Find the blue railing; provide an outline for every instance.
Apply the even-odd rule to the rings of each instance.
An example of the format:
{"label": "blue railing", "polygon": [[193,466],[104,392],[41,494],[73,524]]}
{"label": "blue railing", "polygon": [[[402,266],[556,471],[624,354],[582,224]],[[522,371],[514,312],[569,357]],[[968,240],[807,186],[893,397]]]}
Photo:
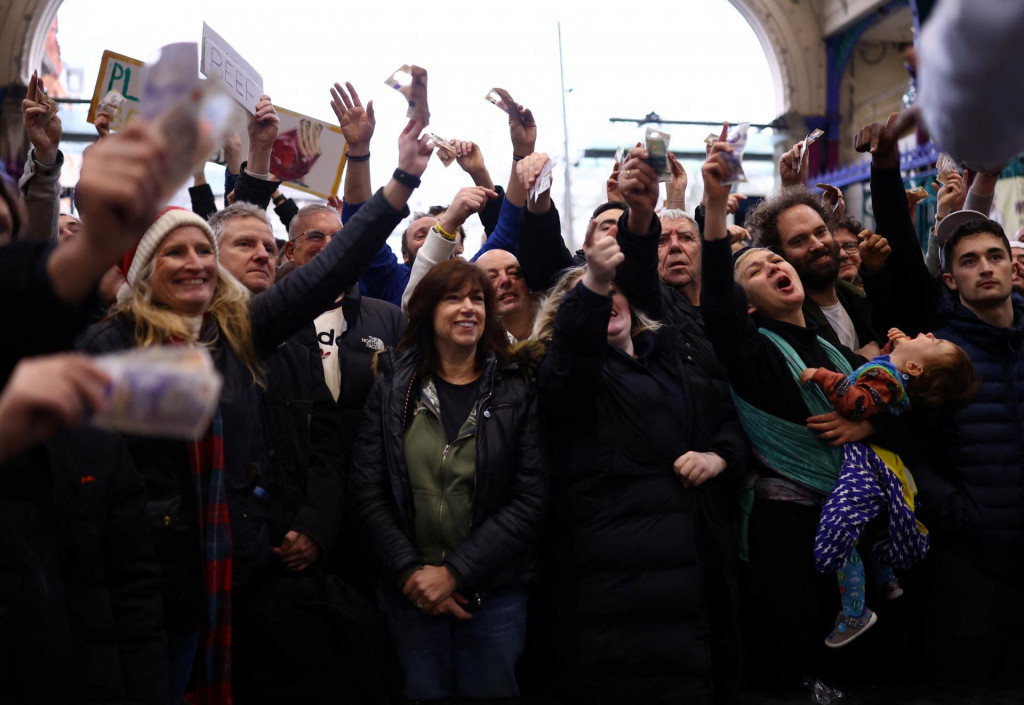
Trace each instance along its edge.
{"label": "blue railing", "polygon": [[[870,158],[865,157],[862,162],[848,165],[816,175],[810,180],[820,183],[826,183],[842,188],[855,183],[868,182],[870,178]],[[902,171],[906,171],[934,166],[940,154],[931,142],[917,146],[900,153],[900,167]]]}

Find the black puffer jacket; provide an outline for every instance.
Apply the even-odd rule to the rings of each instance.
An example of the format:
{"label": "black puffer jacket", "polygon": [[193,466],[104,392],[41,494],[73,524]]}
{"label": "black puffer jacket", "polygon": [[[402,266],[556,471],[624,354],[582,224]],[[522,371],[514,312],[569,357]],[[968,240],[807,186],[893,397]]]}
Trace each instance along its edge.
{"label": "black puffer jacket", "polygon": [[[463,593],[479,595],[531,583],[536,577],[536,547],[547,505],[549,486],[547,457],[533,383],[518,363],[503,367],[492,356],[486,364],[481,383],[484,393],[477,403],[476,456],[476,480],[471,533],[445,560],[464,581]],[[350,507],[354,521],[376,559],[382,581],[393,589],[400,573],[421,561],[415,544],[412,494],[403,451],[404,434],[412,412],[421,355],[415,347],[403,353],[388,351],[378,357],[380,374],[369,397],[350,476]]]}
{"label": "black puffer jacket", "polygon": [[[552,449],[552,498],[547,547],[556,691],[574,702],[705,703],[712,699],[712,637],[725,631],[735,634],[735,579],[730,562],[734,549],[723,487],[746,461],[746,444],[729,400],[695,362],[681,354],[673,328],[634,337],[637,360],[609,345],[605,339],[612,301],[579,285],[567,293],[558,310],[554,333],[539,372],[538,385]],[[715,452],[728,462],[725,473],[697,488],[684,488],[672,469],[675,459],[690,451]],[[737,645],[732,641],[730,660],[738,665]]]}
{"label": "black puffer jacket", "polygon": [[954,342],[967,352],[983,385],[972,403],[954,414],[940,412],[922,421],[930,463],[913,467],[921,494],[922,510],[929,527],[936,531],[935,546],[948,547],[984,571],[1018,581],[1024,573],[1024,300],[1013,297],[1014,321],[1010,328],[1000,328],[984,323],[952,296],[945,296],[938,310],[939,325],[934,336]]}
{"label": "black puffer jacket", "polygon": [[143,484],[118,437],[93,431],[59,433],[45,444],[0,466],[0,635],[0,699],[5,703],[165,703],[168,690],[167,651],[160,597],[160,569],[150,535]]}
{"label": "black puffer jacket", "polygon": [[[271,563],[267,521],[269,507],[253,493],[265,459],[259,390],[241,359],[223,340],[214,319],[205,324],[199,340],[209,346],[216,368],[225,377],[219,405],[223,423],[224,453],[227,495],[231,517],[234,585],[243,585],[257,572]],[[354,286],[359,274],[409,209],[394,210],[379,191],[328,246],[307,265],[252,299],[249,306],[253,343],[258,355],[265,359],[276,353],[279,345],[300,330],[334,302],[338,291]],[[184,442],[140,437],[126,438],[137,468],[145,477],[155,542],[165,572],[165,600],[195,610],[202,609],[202,555],[194,487]],[[134,347],[134,325],[120,314],[87,330],[78,343],[79,348],[96,354]]]}

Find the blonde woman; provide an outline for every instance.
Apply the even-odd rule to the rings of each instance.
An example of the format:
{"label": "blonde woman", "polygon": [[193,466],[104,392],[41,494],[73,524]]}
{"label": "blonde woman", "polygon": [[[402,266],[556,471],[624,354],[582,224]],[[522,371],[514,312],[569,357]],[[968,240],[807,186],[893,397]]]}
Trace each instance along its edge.
{"label": "blonde woman", "polygon": [[259,484],[262,447],[258,386],[262,381],[261,360],[332,304],[340,291],[346,291],[408,211],[405,205],[432,153],[418,122],[410,121],[399,138],[399,166],[390,182],[370,200],[318,257],[272,288],[250,299],[242,286],[217,263],[217,242],[207,222],[187,210],[168,209],[154,222],[125,263],[127,284],[111,317],[86,332],[79,345],[92,353],[164,344],[197,344],[209,347],[224,383],[219,409],[205,438],[193,443],[137,437],[127,439],[134,459],[148,486],[148,507],[164,575],[165,623],[169,639],[172,702],[179,702],[192,680],[200,702],[227,702],[230,697],[230,597],[232,587],[240,587],[272,559],[267,535],[265,489]]}

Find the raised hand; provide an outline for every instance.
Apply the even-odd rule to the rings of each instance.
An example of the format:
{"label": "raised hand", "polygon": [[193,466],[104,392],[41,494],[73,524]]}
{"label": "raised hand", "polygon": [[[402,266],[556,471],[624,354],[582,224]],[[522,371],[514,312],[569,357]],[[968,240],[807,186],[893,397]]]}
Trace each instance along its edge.
{"label": "raised hand", "polygon": [[806,184],[809,171],[809,160],[804,161],[802,169],[800,153],[804,146],[804,141],[799,141],[791,149],[783,154],[779,161],[779,170],[780,178],[783,189],[790,188]]}
{"label": "raised hand", "polygon": [[640,146],[630,149],[625,158],[619,176],[619,189],[623,199],[630,208],[628,219],[629,228],[634,232],[640,234],[647,234],[659,197],[659,186],[656,173],[648,163],[649,152]]}
{"label": "raised hand", "polygon": [[417,177],[422,175],[428,166],[430,157],[433,151],[433,147],[427,135],[420,135],[425,127],[424,123],[414,118],[409,121],[399,137],[398,143],[399,149],[399,159],[398,168]]}
{"label": "raised hand", "polygon": [[27,94],[22,103],[23,115],[26,132],[33,147],[35,160],[42,164],[51,165],[56,163],[59,142],[62,136],[62,122],[57,114],[49,115],[50,110],[42,81],[35,71],[30,80]]}
{"label": "raised hand", "polygon": [[533,186],[542,171],[544,166],[551,158],[545,153],[534,153],[525,157],[515,164],[515,168],[517,176],[525,191],[529,191]]}
{"label": "raised hand", "polygon": [[854,147],[857,152],[872,154],[872,165],[881,168],[894,168],[899,166],[898,139],[916,123],[916,113],[910,109],[901,113],[895,113],[890,114],[885,124],[873,123],[862,128],[854,138]]}
{"label": "raised hand", "polygon": [[606,196],[608,201],[623,201],[621,192],[619,189],[619,178],[621,173],[619,161],[615,161],[613,165],[613,169],[606,182]]}
{"label": "raised hand", "polygon": [[100,140],[85,153],[76,190],[87,241],[94,247],[105,252],[109,258],[108,266],[115,263],[123,253],[132,247],[154,220],[159,207],[178,185],[168,183],[167,146],[160,132],[149,123],[136,118],[118,133]]}
{"label": "raised hand", "polygon": [[486,169],[482,151],[478,145],[472,141],[458,140],[452,140],[455,147],[456,160],[460,167],[467,173],[473,176],[475,172]]}
{"label": "raised hand", "polygon": [[439,221],[441,228],[448,233],[453,233],[474,213],[480,212],[491,198],[495,198],[499,195],[493,190],[478,186],[461,188]]}
{"label": "raised hand", "polygon": [[278,134],[280,120],[269,96],[264,93],[255,106],[255,114],[249,116],[248,126],[249,146],[249,152],[247,170],[254,174],[269,174],[271,150]]}
{"label": "raised hand", "polygon": [[862,266],[869,271],[878,271],[883,268],[891,250],[886,238],[865,229],[858,236],[860,241],[859,250]]}
{"label": "raised hand", "polygon": [[39,443],[63,427],[75,428],[81,425],[84,414],[105,406],[105,387],[111,383],[109,377],[86,356],[78,354],[60,354],[50,356],[24,359],[20,361],[0,394],[0,462],[5,461]]}
{"label": "raised hand", "polygon": [[514,156],[525,156],[534,152],[537,138],[537,126],[531,110],[517,104],[519,113],[518,118],[509,114],[509,127]]}
{"label": "raised hand", "polygon": [[683,166],[671,151],[668,154],[668,160],[673,179],[666,184],[666,190],[665,207],[672,209],[685,210],[685,198],[688,185],[688,176]]}
{"label": "raised hand", "polygon": [[949,213],[963,209],[967,194],[963,176],[956,172],[951,172],[947,175],[945,186],[933,181],[933,187],[937,189],[937,204],[936,217],[946,217]]}
{"label": "raised hand", "polygon": [[604,232],[588,229],[587,270],[583,278],[584,285],[589,289],[597,293],[606,294],[610,292],[617,268],[626,259],[617,241],[617,227],[613,227]]}
{"label": "raised hand", "polygon": [[746,195],[739,193],[730,193],[727,200],[727,213],[732,214],[736,213],[739,208],[740,201],[748,199]]}
{"label": "raised hand", "polygon": [[331,106],[339,122],[339,126],[345,138],[350,155],[360,157],[369,153],[370,144],[375,128],[375,120],[372,99],[364,109],[354,86],[349,82],[345,82],[346,89],[336,82],[331,89]]}
{"label": "raised hand", "polygon": [[714,204],[717,208],[721,208],[723,213],[727,211],[731,185],[721,183],[728,177],[729,167],[722,155],[732,152],[732,146],[726,142],[716,142],[711,148],[710,154],[704,163],[701,171],[704,182],[704,196],[709,208]]}

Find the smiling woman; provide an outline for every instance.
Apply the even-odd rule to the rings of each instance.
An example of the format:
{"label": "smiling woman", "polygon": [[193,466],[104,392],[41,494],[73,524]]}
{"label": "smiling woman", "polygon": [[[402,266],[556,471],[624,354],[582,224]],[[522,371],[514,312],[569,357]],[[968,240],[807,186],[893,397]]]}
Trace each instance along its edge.
{"label": "smiling woman", "polygon": [[365,419],[352,463],[352,512],[381,570],[379,602],[387,618],[403,669],[405,696],[413,701],[449,698],[510,698],[519,694],[514,668],[525,644],[526,588],[537,579],[537,544],[548,495],[548,473],[533,383],[524,366],[534,345],[513,356],[495,312],[494,292],[484,271],[462,260],[449,260],[433,267],[419,282],[409,302],[409,325],[397,352],[387,351],[378,358],[380,375],[366,405]]}

